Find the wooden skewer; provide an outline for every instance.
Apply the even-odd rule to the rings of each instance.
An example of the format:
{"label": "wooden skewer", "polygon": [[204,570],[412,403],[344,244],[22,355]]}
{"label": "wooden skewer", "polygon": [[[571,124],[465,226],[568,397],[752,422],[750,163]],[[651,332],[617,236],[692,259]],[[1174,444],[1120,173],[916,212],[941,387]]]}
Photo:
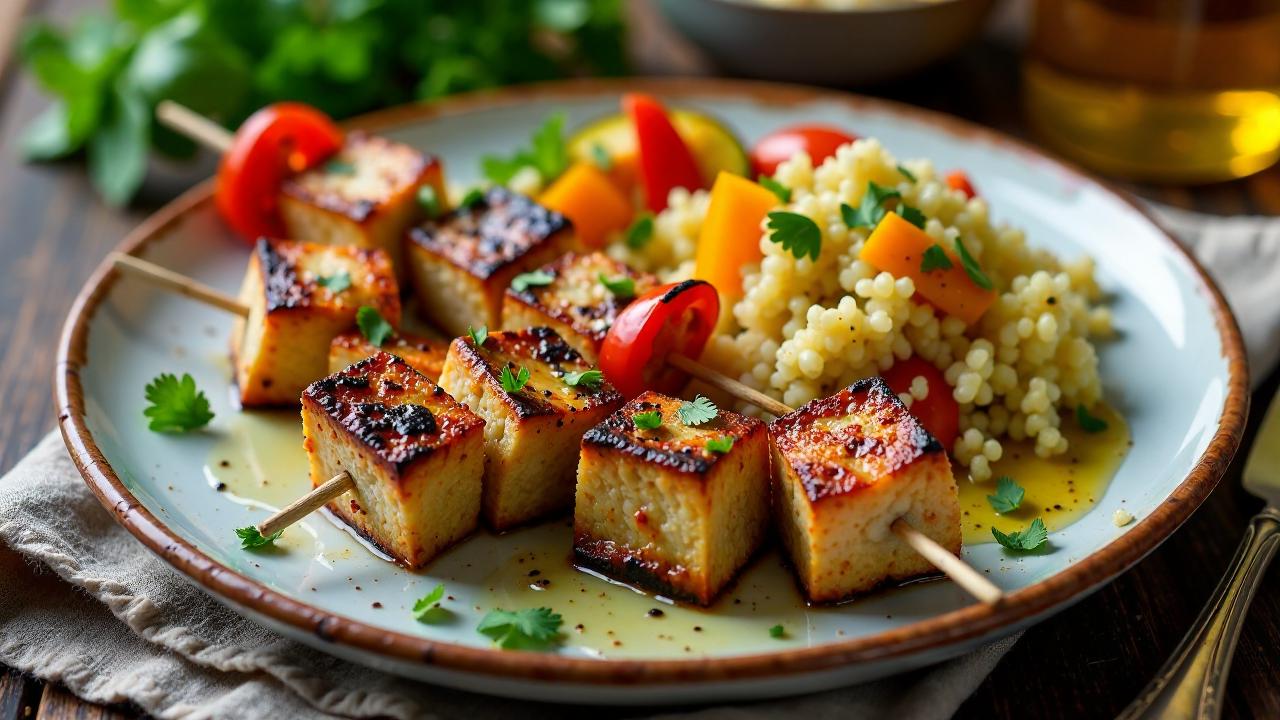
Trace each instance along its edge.
{"label": "wooden skewer", "polygon": [[[892,532],[977,600],[989,604],[999,603],[1004,597],[1003,591],[971,566],[931,538],[908,523],[903,517],[899,517],[889,526]],[[792,408],[720,372],[686,356],[672,354],[667,360],[673,365],[694,377],[705,382],[741,400],[757,406],[776,416],[781,416],[791,412]]]}
{"label": "wooden skewer", "polygon": [[234,297],[182,275],[137,257],[114,251],[110,257],[114,267],[124,273],[147,281],[185,296],[246,318],[250,314],[250,308]]}
{"label": "wooden skewer", "polygon": [[225,128],[184,106],[173,101],[165,100],[159,103],[156,110],[157,119],[171,129],[180,132],[214,150],[224,154],[229,150],[233,141],[233,134]]}
{"label": "wooden skewer", "polygon": [[330,501],[355,488],[354,480],[347,471],[343,471],[263,521],[257,527],[262,536],[267,537],[292,525],[314,512]]}

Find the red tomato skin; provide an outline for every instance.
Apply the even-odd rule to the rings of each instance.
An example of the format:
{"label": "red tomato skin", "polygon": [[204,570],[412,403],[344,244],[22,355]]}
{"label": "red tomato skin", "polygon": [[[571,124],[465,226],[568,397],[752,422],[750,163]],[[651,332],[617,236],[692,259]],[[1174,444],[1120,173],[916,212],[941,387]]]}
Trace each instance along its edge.
{"label": "red tomato skin", "polygon": [[223,218],[247,242],[252,243],[262,236],[283,237],[285,233],[278,211],[278,198],[282,184],[287,177],[314,166],[338,151],[343,144],[343,133],[326,114],[302,103],[282,102],[263,107],[248,118],[236,133],[231,146],[221,158],[215,188],[215,204]]}
{"label": "red tomato skin", "polygon": [[[667,363],[666,357],[655,357],[655,341],[665,326],[690,310],[697,316],[693,330],[678,338],[674,352],[695,359],[699,357],[717,322],[719,313],[719,295],[711,284],[700,280],[688,280],[657,287],[633,300],[615,319],[602,344],[599,356],[599,365],[606,378],[624,397],[631,398],[648,389],[670,394],[678,391],[687,378]],[[660,377],[650,379],[656,371]]]}
{"label": "red tomato skin", "polygon": [[695,158],[671,122],[664,107],[657,99],[645,94],[631,93],[622,98],[622,111],[630,118],[635,129],[641,181],[648,210],[656,213],[666,209],[669,192],[676,187],[683,187],[692,191],[703,187],[705,182]]}
{"label": "red tomato skin", "polygon": [[965,195],[967,199],[971,199],[975,197],[977,193],[965,172],[957,170],[951,172],[946,176],[945,181],[949,188],[961,191]]}
{"label": "red tomato skin", "polygon": [[915,377],[922,376],[926,379],[929,389],[925,399],[912,401],[910,411],[933,436],[940,441],[946,451],[950,452],[959,436],[959,405],[954,398],[951,387],[946,381],[943,372],[931,363],[917,356],[899,361],[881,375],[889,386],[897,394],[907,393]]}
{"label": "red tomato skin", "polygon": [[750,154],[753,169],[757,175],[772,176],[776,173],[778,165],[802,151],[807,152],[815,167],[834,154],[838,147],[856,141],[858,137],[833,127],[822,125],[796,125],[777,130],[762,138],[756,143]]}

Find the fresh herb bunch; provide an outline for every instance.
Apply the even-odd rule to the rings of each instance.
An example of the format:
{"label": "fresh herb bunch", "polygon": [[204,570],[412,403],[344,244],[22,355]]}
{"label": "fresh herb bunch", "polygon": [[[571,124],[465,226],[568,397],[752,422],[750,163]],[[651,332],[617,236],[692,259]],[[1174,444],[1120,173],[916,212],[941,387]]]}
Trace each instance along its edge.
{"label": "fresh herb bunch", "polygon": [[22,143],[28,160],[51,160],[83,152],[94,184],[107,202],[118,205],[130,201],[144,179],[149,148],[177,158],[194,154],[194,144],[154,123],[154,108],[161,99],[174,100],[233,128],[257,107],[281,99],[304,101],[339,119],[384,106],[506,84],[546,80],[573,74],[620,75],[626,71],[622,0],[538,0],[516,3],[486,0],[115,0],[111,14],[85,16],[67,30],[39,20],[25,26],[18,52],[37,81],[53,98],[53,103],[27,130]]}

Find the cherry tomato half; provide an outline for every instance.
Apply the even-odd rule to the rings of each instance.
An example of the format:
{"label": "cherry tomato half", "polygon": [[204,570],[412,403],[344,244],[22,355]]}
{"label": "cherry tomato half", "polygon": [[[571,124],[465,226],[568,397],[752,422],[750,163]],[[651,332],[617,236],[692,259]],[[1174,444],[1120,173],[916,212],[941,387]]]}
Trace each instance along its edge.
{"label": "cherry tomato half", "polygon": [[608,380],[626,397],[631,398],[648,389],[670,394],[678,391],[687,378],[682,372],[667,363],[667,357],[674,353],[697,359],[701,353],[717,322],[719,313],[719,298],[714,286],[702,280],[690,280],[657,287],[632,301],[616,318],[602,343],[599,358],[600,368]]}
{"label": "cherry tomato half", "polygon": [[217,177],[215,196],[216,206],[228,224],[250,243],[262,236],[281,237],[285,234],[278,211],[278,198],[282,184],[287,177],[312,167],[339,150],[343,142],[343,133],[326,114],[302,103],[282,102],[263,107],[248,118],[237,131],[231,146],[222,158]]}
{"label": "cherry tomato half", "polygon": [[971,199],[977,195],[976,191],[973,186],[966,173],[962,171],[956,170],[948,174],[945,179],[946,184],[951,188],[958,190],[965,194],[967,199]]}
{"label": "cherry tomato half", "polygon": [[912,401],[911,412],[932,435],[940,441],[947,452],[951,451],[959,434],[959,406],[953,396],[952,389],[945,379],[944,373],[931,363],[917,356],[899,361],[881,375],[889,386],[897,394],[908,393],[915,377],[923,376],[929,386],[926,398]]}
{"label": "cherry tomato half", "polygon": [[764,137],[756,143],[750,154],[754,172],[759,175],[772,176],[776,173],[778,165],[802,151],[807,153],[815,166],[820,164],[841,146],[855,141],[858,137],[829,126],[815,125],[797,125],[775,131]]}

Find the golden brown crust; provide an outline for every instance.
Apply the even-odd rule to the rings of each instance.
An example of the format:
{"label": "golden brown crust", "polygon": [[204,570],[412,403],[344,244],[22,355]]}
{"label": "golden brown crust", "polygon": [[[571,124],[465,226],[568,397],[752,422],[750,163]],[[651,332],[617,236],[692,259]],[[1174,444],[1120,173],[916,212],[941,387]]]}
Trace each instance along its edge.
{"label": "golden brown crust", "polygon": [[444,259],[478,278],[487,279],[514,265],[519,265],[525,255],[559,233],[571,233],[570,225],[565,217],[536,203],[531,199],[496,185],[487,191],[482,199],[465,208],[460,208],[436,220],[429,220],[410,230],[408,239],[424,250]]}
{"label": "golden brown crust", "polygon": [[899,472],[925,455],[944,452],[941,444],[931,436],[880,377],[861,380],[833,395],[815,400],[770,423],[770,432],[776,447],[800,480],[810,502],[846,495]]}
{"label": "golden brown crust", "polygon": [[343,149],[329,161],[352,167],[352,180],[358,173],[371,175],[372,184],[382,189],[379,193],[363,192],[345,177],[333,178],[330,164],[326,163],[285,181],[281,192],[294,199],[345,217],[357,223],[365,223],[390,207],[392,198],[409,188],[413,188],[439,177],[441,165],[437,157],[425,154],[413,147],[355,130],[347,135]]}
{"label": "golden brown crust", "polygon": [[[395,355],[434,382],[439,378],[447,356],[448,344],[442,341],[396,331],[379,346],[375,346],[358,330],[349,330],[334,337],[330,345],[330,360],[337,358],[350,359],[342,364],[342,368],[366,358],[371,357],[382,351]],[[331,367],[331,371],[337,372],[340,368]]]}
{"label": "golden brown crust", "polygon": [[649,550],[644,548],[637,550],[610,540],[595,538],[583,533],[575,533],[574,544],[574,561],[579,567],[601,573],[630,585],[677,600],[706,606],[713,600],[703,588],[699,593],[690,588],[691,572],[682,565],[665,561]]}
{"label": "golden brown crust", "polygon": [[[384,317],[395,321],[400,317],[399,292],[390,260],[385,251],[344,246],[340,247],[289,240],[260,238],[253,249],[261,273],[268,314],[279,311],[317,308],[346,310],[366,304],[373,304]],[[324,254],[342,256],[358,266],[359,278],[353,272],[351,287],[361,289],[360,293],[334,292],[320,283],[320,277],[302,267],[305,258]],[[347,262],[343,267],[349,272],[352,266]]]}
{"label": "golden brown crust", "polygon": [[[596,346],[601,343],[617,316],[635,298],[660,284],[658,276],[632,269],[627,264],[597,252],[588,254],[568,253],[539,269],[555,278],[550,284],[542,286],[530,286],[521,291],[509,287],[506,291],[507,302],[518,303],[557,322],[564,324]],[[634,295],[621,298],[608,291],[599,280],[601,273],[610,279],[631,278],[635,285]],[[599,286],[601,291],[590,295],[581,289]]]}

